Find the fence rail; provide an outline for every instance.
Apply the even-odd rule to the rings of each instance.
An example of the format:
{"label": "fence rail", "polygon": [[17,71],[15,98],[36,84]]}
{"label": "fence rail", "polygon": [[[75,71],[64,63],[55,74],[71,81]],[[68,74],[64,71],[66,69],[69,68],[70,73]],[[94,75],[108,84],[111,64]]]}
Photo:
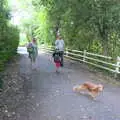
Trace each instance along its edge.
{"label": "fence rail", "polygon": [[[120,57],[118,56],[116,60],[116,63],[113,63],[112,61],[112,57],[108,56],[105,56],[93,53],[87,52],[86,50],[82,51],[67,49],[66,47],[65,51],[65,55],[64,56],[71,59],[79,61],[92,65],[96,67],[101,68],[105,70],[107,70],[115,74],[116,75],[120,73],[120,68],[119,70],[120,66]],[[45,50],[47,52],[52,53],[54,51],[54,47],[52,46],[43,46],[39,47],[43,50]]]}

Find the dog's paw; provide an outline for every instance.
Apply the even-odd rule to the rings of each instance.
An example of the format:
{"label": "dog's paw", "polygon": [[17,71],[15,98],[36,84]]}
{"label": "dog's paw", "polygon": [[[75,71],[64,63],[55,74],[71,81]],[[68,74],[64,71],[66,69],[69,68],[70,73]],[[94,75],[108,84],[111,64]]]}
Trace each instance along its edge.
{"label": "dog's paw", "polygon": [[83,95],[86,95],[86,93],[82,91],[78,92]]}
{"label": "dog's paw", "polygon": [[73,88],[74,93],[75,92],[77,92],[77,88],[79,87],[75,86]]}
{"label": "dog's paw", "polygon": [[96,97],[92,96],[90,96],[92,100],[96,101]]}

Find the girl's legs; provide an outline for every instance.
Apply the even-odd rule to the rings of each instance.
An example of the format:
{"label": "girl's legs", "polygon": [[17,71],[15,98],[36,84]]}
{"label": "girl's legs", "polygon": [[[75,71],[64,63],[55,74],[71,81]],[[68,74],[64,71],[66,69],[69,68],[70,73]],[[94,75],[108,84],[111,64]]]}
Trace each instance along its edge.
{"label": "girl's legs", "polygon": [[55,65],[56,63],[56,72],[59,72],[60,64],[60,62],[56,62]]}
{"label": "girl's legs", "polygon": [[63,62],[64,52],[62,51],[60,51],[61,63],[61,67],[63,67],[63,66],[64,60]]}
{"label": "girl's legs", "polygon": [[36,54],[33,54],[32,57],[33,69],[37,69],[36,62],[37,57]]}

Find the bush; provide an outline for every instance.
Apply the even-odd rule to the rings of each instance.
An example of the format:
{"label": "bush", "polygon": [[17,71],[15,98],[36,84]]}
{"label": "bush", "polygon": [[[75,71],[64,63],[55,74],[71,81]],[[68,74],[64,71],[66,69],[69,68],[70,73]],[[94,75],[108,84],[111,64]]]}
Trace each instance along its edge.
{"label": "bush", "polygon": [[19,43],[19,30],[15,27],[11,26],[7,26],[7,27],[4,32],[7,34],[4,34],[2,37],[1,35],[0,50],[0,71],[3,70],[4,66],[5,63],[9,60],[16,54],[18,45]]}

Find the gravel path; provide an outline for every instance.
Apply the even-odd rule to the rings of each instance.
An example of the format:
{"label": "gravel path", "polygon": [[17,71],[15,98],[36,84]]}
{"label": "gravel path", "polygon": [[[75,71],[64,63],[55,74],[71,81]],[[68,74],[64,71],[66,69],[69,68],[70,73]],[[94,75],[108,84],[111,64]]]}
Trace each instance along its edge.
{"label": "gravel path", "polygon": [[[4,91],[0,95],[0,120],[120,120],[120,103],[119,105],[120,97],[120,92],[119,94],[120,89],[118,85],[108,83],[106,80],[107,78],[89,71],[85,66],[81,64],[71,63],[71,61],[66,60],[65,65],[61,70],[60,74],[55,73],[55,69],[50,56],[44,53],[40,53],[36,64],[37,70],[32,70],[31,67],[30,62],[27,56],[25,48],[19,48],[19,53],[21,53],[20,59],[16,61],[13,65],[11,63],[7,70],[4,74],[4,80],[6,84],[4,86]],[[92,81],[96,83],[101,82],[105,87],[103,94],[99,95],[96,100],[92,100],[88,95],[83,95],[77,94],[72,91],[72,87],[77,84],[82,83],[86,81]]]}

